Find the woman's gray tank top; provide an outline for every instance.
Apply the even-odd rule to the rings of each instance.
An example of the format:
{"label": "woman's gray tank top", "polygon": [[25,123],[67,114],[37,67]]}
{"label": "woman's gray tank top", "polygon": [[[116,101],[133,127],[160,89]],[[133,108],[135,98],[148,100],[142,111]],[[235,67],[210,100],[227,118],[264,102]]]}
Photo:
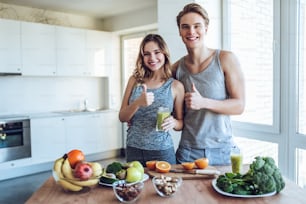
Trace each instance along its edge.
{"label": "woman's gray tank top", "polygon": [[[230,116],[216,113],[205,109],[197,110],[185,109],[184,121],[184,125],[180,142],[180,145],[184,147],[189,147],[197,149],[212,148],[220,148],[228,145],[232,145],[232,130]],[[219,56],[221,50],[216,50],[215,55],[206,69],[196,74],[190,73],[185,66],[184,57],[180,59],[179,65],[176,74],[176,78],[183,83],[186,92],[192,92],[192,83],[194,83],[196,88],[203,97],[219,100],[223,100],[229,97],[226,90],[224,74],[221,68]]]}
{"label": "woman's gray tank top", "polygon": [[[168,107],[172,112],[174,100],[172,94],[172,89],[171,89],[174,79],[170,78],[160,87],[156,89],[147,89],[147,92],[153,92],[154,96],[154,102],[150,106],[144,107],[140,107],[134,115],[131,120],[131,124],[127,132],[127,146],[133,147],[146,150],[165,150],[173,147],[173,143],[172,138],[169,132],[157,131],[155,130],[156,126],[157,115],[157,111],[159,107]],[[143,90],[143,86],[135,86],[129,99],[129,103],[135,100],[142,94]]]}

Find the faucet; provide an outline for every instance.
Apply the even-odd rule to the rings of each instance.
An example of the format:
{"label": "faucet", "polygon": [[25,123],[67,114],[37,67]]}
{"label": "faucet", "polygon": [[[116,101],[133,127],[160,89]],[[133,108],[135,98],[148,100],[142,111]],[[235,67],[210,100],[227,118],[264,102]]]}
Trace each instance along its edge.
{"label": "faucet", "polygon": [[84,109],[85,111],[89,108],[87,106],[88,104],[88,100],[86,98],[84,101]]}

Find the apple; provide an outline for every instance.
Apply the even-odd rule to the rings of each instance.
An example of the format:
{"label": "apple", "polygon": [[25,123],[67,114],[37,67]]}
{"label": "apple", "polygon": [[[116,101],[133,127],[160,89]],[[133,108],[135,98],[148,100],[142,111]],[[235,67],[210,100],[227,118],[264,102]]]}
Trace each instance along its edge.
{"label": "apple", "polygon": [[78,162],[76,165],[74,172],[74,175],[75,177],[80,179],[81,180],[87,180],[93,175],[93,171],[91,165],[87,163],[83,162]]}
{"label": "apple", "polygon": [[129,162],[129,166],[132,167],[137,167],[135,168],[139,169],[140,173],[141,171],[143,176],[144,172],[144,168],[142,164],[138,161],[131,161],[133,162]]}
{"label": "apple", "polygon": [[126,171],[126,179],[125,177],[126,182],[130,183],[135,182],[142,180],[143,176],[143,174],[138,168],[134,167],[129,167]]}

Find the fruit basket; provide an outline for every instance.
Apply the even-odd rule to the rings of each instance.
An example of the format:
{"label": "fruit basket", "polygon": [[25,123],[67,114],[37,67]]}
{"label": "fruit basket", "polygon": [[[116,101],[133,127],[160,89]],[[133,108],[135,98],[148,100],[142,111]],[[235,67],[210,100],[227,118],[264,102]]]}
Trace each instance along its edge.
{"label": "fruit basket", "polygon": [[71,163],[71,159],[69,162],[69,157],[66,153],[64,156],[59,158],[55,160],[52,172],[53,177],[57,184],[63,189],[67,192],[86,192],[98,184],[101,175],[103,171],[102,167],[99,163],[95,162],[87,162],[83,160],[75,163],[74,168],[72,168]]}

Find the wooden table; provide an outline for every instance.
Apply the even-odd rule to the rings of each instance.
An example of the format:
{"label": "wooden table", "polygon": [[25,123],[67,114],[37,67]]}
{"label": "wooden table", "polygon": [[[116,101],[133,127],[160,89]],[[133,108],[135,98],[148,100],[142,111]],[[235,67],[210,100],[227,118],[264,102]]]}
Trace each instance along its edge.
{"label": "wooden table", "polygon": [[[178,204],[182,203],[201,204],[273,204],[306,204],[306,191],[298,186],[293,182],[287,179],[286,180],[286,186],[282,192],[274,196],[259,198],[235,198],[221,195],[214,190],[212,186],[212,179],[204,179],[184,180],[182,185],[178,192],[173,197],[167,198],[163,198],[157,195],[150,179],[145,182],[145,187],[140,198],[136,203],[153,204]],[[52,177],[50,177],[29,199],[25,204],[106,204],[119,203],[114,194],[111,187],[97,186],[91,189],[91,191],[83,193],[68,193],[63,191],[60,186],[57,185]],[[217,167],[221,172],[225,172],[229,167]]]}

